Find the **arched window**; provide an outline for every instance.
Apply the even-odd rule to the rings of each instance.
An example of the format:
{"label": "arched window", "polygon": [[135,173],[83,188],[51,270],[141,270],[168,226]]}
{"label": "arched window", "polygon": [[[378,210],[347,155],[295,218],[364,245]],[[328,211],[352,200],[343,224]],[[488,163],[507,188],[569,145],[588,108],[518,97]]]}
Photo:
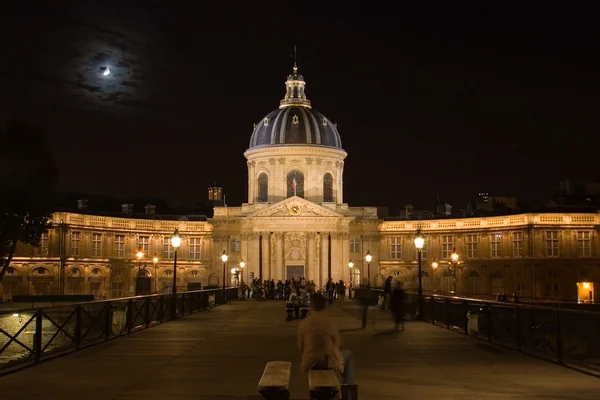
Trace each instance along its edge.
{"label": "arched window", "polygon": [[287,197],[291,197],[295,195],[302,198],[304,197],[304,176],[302,172],[298,170],[293,170],[288,173],[287,178]]}
{"label": "arched window", "polygon": [[258,192],[257,201],[260,202],[268,202],[268,177],[266,173],[261,173],[258,177]]}
{"label": "arched window", "polygon": [[332,202],[334,201],[333,190],[333,178],[331,174],[330,173],[326,173],[323,178],[323,202]]}

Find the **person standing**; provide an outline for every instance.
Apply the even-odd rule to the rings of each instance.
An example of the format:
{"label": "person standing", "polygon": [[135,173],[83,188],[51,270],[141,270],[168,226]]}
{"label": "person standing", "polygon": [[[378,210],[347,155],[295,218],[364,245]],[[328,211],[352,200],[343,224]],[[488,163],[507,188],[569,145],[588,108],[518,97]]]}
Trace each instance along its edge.
{"label": "person standing", "polygon": [[395,330],[398,331],[401,325],[402,331],[405,329],[404,324],[404,291],[402,288],[402,284],[399,280],[396,284],[396,288],[391,292],[390,300],[391,306],[391,310],[394,316]]}
{"label": "person standing", "polygon": [[384,301],[382,309],[385,311],[389,310],[390,304],[391,295],[392,287],[392,280],[393,280],[392,276],[389,276],[386,280],[384,286],[384,293],[383,291],[384,297]]}

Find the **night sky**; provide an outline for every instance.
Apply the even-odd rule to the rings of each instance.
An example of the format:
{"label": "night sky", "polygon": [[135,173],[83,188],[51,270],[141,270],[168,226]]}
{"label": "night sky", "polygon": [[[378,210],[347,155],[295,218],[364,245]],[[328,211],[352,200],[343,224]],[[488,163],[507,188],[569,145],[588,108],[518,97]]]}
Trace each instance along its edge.
{"label": "night sky", "polygon": [[[293,47],[297,43],[299,70],[307,81],[306,93],[315,108],[337,124],[347,154],[345,172],[345,201],[354,206],[375,205],[403,206],[410,201],[419,209],[431,209],[437,196],[461,208],[480,191],[529,198],[545,198],[564,177],[590,179],[598,177],[599,127],[599,49],[598,8],[573,10],[524,10],[440,9],[429,3],[426,9],[385,9],[375,2],[346,6],[285,2],[227,2],[208,8],[200,2],[93,2],[79,1],[53,8],[1,6],[0,120],[17,117],[46,131],[61,174],[59,190],[102,193],[123,197],[145,196],[162,198],[173,205],[193,204],[206,198],[206,189],[214,181],[223,186],[230,206],[247,200],[246,151],[254,124],[279,105],[287,75],[291,72]],[[104,78],[101,68],[109,66],[111,74]]]}

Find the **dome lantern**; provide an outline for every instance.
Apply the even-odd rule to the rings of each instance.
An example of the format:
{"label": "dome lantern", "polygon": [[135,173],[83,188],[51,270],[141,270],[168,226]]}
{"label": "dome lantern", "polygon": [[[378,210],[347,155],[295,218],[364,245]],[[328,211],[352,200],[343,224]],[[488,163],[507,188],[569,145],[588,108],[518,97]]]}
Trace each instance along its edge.
{"label": "dome lantern", "polygon": [[285,98],[280,101],[280,108],[283,108],[291,106],[301,106],[311,108],[311,102],[306,98],[305,91],[305,82],[303,76],[298,73],[298,68],[296,64],[294,64],[293,71],[288,77],[286,83],[286,91]]}

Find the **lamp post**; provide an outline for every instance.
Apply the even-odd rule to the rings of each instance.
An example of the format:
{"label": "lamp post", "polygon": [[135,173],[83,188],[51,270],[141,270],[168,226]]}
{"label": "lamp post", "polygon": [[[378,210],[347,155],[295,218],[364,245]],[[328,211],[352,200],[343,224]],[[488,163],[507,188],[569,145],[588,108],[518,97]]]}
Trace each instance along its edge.
{"label": "lamp post", "polygon": [[418,260],[418,314],[419,318],[422,318],[423,302],[422,272],[422,249],[424,245],[424,238],[422,234],[420,229],[418,229],[416,235],[414,239],[414,243],[417,250]]}
{"label": "lamp post", "polygon": [[456,271],[458,263],[459,256],[456,252],[456,251],[455,247],[451,255],[452,266],[453,286],[453,291],[455,296],[456,294],[456,289],[457,285],[456,276]]}
{"label": "lamp post", "polygon": [[138,260],[138,278],[141,277],[141,262],[144,256],[142,249],[139,249],[137,253],[136,252],[136,256]]}
{"label": "lamp post", "polygon": [[172,318],[177,318],[177,251],[181,244],[181,236],[176,228],[171,238],[171,244],[174,249],[174,260],[173,281],[172,296],[173,296],[171,304],[172,310]]}
{"label": "lamp post", "polygon": [[438,263],[436,258],[434,258],[431,266],[433,271],[433,287],[435,292],[436,282],[436,277],[435,272],[438,267]]}
{"label": "lamp post", "polygon": [[244,269],[246,264],[242,258],[239,265],[240,265],[241,270],[241,281],[242,287],[244,283],[243,279]]}
{"label": "lamp post", "polygon": [[159,260],[158,256],[154,256],[153,259],[155,273],[154,277],[155,285],[155,294],[157,291],[157,264]]}
{"label": "lamp post", "polygon": [[354,268],[353,270],[354,264],[351,259],[350,259],[348,263],[348,267],[350,268],[350,285],[348,291],[350,300],[352,299],[352,295],[351,290],[353,286],[354,276]]}
{"label": "lamp post", "polygon": [[223,250],[221,257],[223,264],[223,301],[226,302],[226,263],[228,259],[228,256],[226,250]]}
{"label": "lamp post", "polygon": [[371,277],[370,268],[370,264],[372,260],[372,256],[370,252],[370,250],[368,250],[367,255],[366,253],[365,259],[368,264],[368,269],[367,273],[368,277],[368,286],[370,289],[371,283],[370,275]]}

